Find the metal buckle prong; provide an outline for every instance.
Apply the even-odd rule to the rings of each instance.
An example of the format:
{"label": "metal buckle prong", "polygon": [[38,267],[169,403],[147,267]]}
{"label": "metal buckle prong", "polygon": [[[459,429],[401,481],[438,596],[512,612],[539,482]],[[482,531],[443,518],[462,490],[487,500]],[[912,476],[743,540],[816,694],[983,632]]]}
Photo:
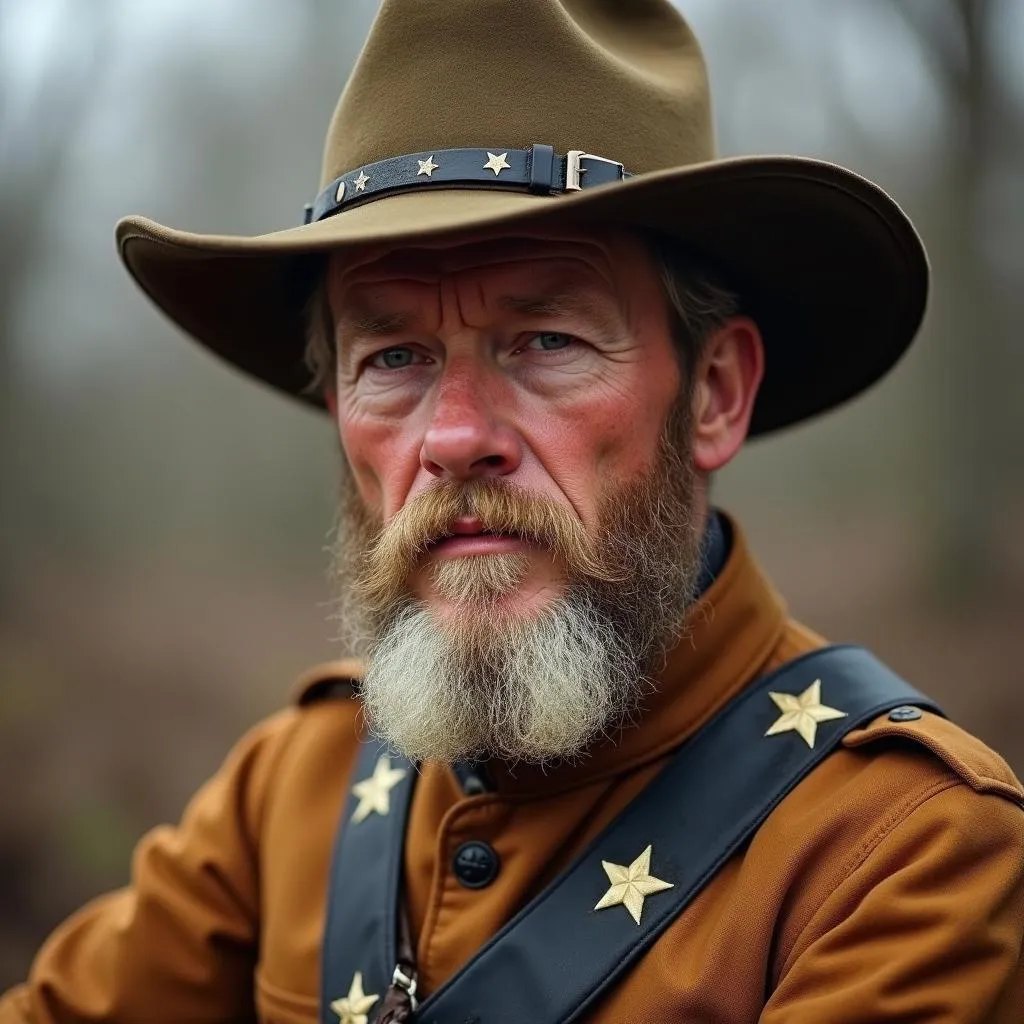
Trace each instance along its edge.
{"label": "metal buckle prong", "polygon": [[586,168],[581,167],[581,160],[592,160],[618,167],[621,178],[624,167],[622,163],[581,151],[576,150],[567,152],[566,165],[566,180],[565,191],[580,191],[583,187],[580,180],[581,174],[586,173]]}

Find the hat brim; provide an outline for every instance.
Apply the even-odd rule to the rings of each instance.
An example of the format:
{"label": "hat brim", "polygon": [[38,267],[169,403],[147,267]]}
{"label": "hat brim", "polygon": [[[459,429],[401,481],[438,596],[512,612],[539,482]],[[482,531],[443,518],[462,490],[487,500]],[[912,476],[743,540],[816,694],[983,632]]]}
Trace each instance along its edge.
{"label": "hat brim", "polygon": [[484,230],[503,230],[550,221],[575,226],[600,224],[673,235],[714,262],[741,295],[744,309],[758,321],[766,344],[766,371],[753,416],[750,435],[761,435],[812,417],[851,399],[881,378],[905,352],[921,323],[927,298],[928,264],[920,239],[896,203],[876,185],[839,166],[810,159],[780,156],[735,158],[662,171],[556,198],[485,189],[433,189],[378,199],[313,224],[255,237],[204,235],[178,231],[141,217],[124,218],[115,231],[122,260],[141,288],[174,322],[223,359],[280,390],[322,408],[322,395],[307,392],[310,376],[303,359],[309,274],[324,253],[375,244],[415,245]]}

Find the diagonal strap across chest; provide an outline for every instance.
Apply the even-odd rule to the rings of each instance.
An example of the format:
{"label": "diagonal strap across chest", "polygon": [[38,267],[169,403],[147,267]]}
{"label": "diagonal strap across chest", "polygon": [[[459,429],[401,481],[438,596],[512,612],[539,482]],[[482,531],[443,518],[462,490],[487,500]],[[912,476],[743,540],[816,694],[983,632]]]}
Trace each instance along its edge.
{"label": "diagonal strap across chest", "polygon": [[[552,884],[501,929],[460,971],[419,1006],[414,1019],[423,1024],[510,1024],[524,1020],[565,1024],[583,1019],[596,1000],[642,955],[797,784],[840,744],[842,737],[886,711],[912,717],[920,707],[940,713],[938,707],[860,647],[836,646],[807,654],[752,684],[674,755],[662,772]],[[324,946],[321,1021],[326,1024],[366,1024],[377,1014],[380,996],[392,982],[398,952],[396,928],[405,829],[416,769],[371,741],[363,745],[355,772],[356,783],[343,814],[333,862]]]}

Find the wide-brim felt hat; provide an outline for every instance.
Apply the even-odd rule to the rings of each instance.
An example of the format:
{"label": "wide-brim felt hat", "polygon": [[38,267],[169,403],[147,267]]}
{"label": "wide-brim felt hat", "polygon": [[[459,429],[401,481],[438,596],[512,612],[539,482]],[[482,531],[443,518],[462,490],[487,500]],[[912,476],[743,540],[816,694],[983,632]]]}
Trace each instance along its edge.
{"label": "wide-brim felt hat", "polygon": [[675,238],[695,260],[706,260],[740,295],[742,306],[759,323],[766,347],[766,370],[750,431],[761,435],[830,409],[868,388],[894,365],[917,333],[925,306],[929,271],[923,247],[909,219],[882,189],[851,171],[826,162],[788,156],[715,157],[707,72],[698,43],[678,11],[664,0],[384,0],[328,129],[319,190],[299,227],[251,237],[181,232],[141,217],[127,217],[116,227],[119,252],[138,284],[169,317],[210,350],[245,372],[317,406],[323,404],[304,359],[308,296],[326,254],[375,247],[418,247],[485,233],[510,236],[548,225],[577,229],[621,228]]}

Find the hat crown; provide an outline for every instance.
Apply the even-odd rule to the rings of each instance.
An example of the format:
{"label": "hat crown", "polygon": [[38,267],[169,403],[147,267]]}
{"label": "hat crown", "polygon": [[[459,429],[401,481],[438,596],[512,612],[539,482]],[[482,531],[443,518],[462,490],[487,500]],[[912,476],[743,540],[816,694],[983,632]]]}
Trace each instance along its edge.
{"label": "hat crown", "polygon": [[467,147],[526,148],[535,143],[551,145],[556,151],[581,150],[621,162],[630,173],[641,173],[715,158],[707,73],[698,42],[678,11],[666,0],[385,0],[334,113],[325,144],[321,185],[355,168],[401,154]]}

